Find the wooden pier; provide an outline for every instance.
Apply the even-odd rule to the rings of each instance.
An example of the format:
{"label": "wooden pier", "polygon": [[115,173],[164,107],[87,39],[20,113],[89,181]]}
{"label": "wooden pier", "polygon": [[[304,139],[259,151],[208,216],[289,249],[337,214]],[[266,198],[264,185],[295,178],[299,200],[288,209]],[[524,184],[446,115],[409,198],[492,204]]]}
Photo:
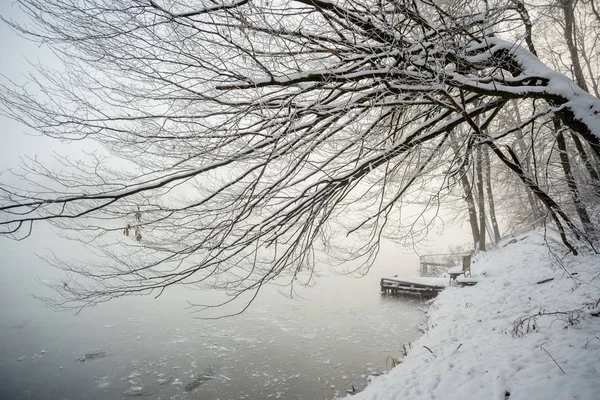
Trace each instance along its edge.
{"label": "wooden pier", "polygon": [[399,294],[415,294],[426,297],[434,297],[448,286],[448,282],[447,278],[426,277],[410,277],[406,278],[392,277],[385,277],[381,279],[381,293],[396,295]]}

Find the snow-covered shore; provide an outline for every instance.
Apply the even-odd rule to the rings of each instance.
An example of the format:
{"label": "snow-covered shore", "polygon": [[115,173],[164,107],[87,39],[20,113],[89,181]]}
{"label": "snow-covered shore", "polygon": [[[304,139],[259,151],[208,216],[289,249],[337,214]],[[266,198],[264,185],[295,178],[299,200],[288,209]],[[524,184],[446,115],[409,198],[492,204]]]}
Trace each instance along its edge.
{"label": "snow-covered shore", "polygon": [[471,287],[449,287],[433,301],[428,312],[428,329],[423,337],[411,345],[410,351],[401,364],[385,375],[378,377],[361,393],[351,396],[352,400],[478,399],[487,400],[531,400],[535,399],[600,400],[600,320],[598,302],[600,298],[600,257],[596,255],[569,256],[558,243],[548,247],[541,233],[530,233],[502,242],[498,249],[477,255],[472,266],[473,276],[478,278],[478,285]]}

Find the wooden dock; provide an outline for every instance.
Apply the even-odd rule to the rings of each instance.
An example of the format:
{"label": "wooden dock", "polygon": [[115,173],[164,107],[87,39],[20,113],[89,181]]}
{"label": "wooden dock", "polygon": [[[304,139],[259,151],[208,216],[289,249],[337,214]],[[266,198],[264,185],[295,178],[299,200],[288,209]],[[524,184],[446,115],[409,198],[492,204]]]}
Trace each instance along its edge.
{"label": "wooden dock", "polygon": [[448,286],[448,278],[424,277],[385,277],[381,279],[381,293],[396,295],[401,294],[415,294],[426,297],[434,297]]}

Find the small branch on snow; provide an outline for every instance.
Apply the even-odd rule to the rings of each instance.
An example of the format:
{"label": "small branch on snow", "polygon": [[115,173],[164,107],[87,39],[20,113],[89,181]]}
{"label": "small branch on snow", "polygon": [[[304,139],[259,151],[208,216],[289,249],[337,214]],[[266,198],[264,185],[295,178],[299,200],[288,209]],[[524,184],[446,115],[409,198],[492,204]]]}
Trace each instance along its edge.
{"label": "small branch on snow", "polygon": [[573,326],[579,322],[584,313],[583,311],[585,307],[581,308],[567,311],[560,311],[550,312],[540,311],[534,315],[520,317],[516,320],[513,323],[512,335],[516,337],[521,337],[528,333],[536,331],[538,327],[537,323],[539,318],[546,316],[553,316],[569,325],[566,326]]}
{"label": "small branch on snow", "polygon": [[555,279],[553,278],[549,278],[547,279],[546,279],[536,282],[537,284],[541,284],[549,282]]}
{"label": "small branch on snow", "polygon": [[424,348],[428,350],[431,354],[435,355],[432,350],[428,347],[427,346],[423,346]]}
{"label": "small branch on snow", "polygon": [[586,339],[586,343],[584,347],[584,349],[587,349],[587,347],[589,344],[589,343],[595,339],[596,339],[600,340],[600,337],[597,336],[591,339],[587,338]]}
{"label": "small branch on snow", "polygon": [[541,349],[545,351],[558,367],[563,373],[565,376],[566,374],[566,373],[554,358],[547,350],[542,347],[544,346],[540,346]]}

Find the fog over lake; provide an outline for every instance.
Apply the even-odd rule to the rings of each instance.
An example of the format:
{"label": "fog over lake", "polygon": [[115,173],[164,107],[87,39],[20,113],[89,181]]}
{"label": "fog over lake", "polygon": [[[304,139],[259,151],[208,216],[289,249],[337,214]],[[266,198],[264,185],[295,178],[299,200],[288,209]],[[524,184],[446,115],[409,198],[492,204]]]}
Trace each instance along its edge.
{"label": "fog over lake", "polygon": [[198,319],[186,302],[213,299],[215,294],[174,287],[159,298],[139,297],[120,299],[78,313],[52,311],[30,295],[43,293],[47,289],[38,282],[62,276],[34,254],[48,247],[58,252],[68,251],[68,242],[55,239],[51,232],[45,231],[25,242],[0,241],[1,260],[4,277],[0,284],[0,399],[105,399],[138,397],[153,399],[268,399],[330,399],[364,387],[369,374],[383,372],[391,367],[391,357],[400,358],[403,343],[414,341],[420,334],[418,328],[424,319],[424,303],[415,298],[382,296],[379,292],[379,278],[384,275],[416,275],[418,268],[418,257],[400,254],[390,245],[384,247],[381,258],[367,276],[359,279],[323,273],[313,287],[298,289],[299,296],[290,299],[273,287],[266,287],[248,310],[239,316],[215,320]]}

